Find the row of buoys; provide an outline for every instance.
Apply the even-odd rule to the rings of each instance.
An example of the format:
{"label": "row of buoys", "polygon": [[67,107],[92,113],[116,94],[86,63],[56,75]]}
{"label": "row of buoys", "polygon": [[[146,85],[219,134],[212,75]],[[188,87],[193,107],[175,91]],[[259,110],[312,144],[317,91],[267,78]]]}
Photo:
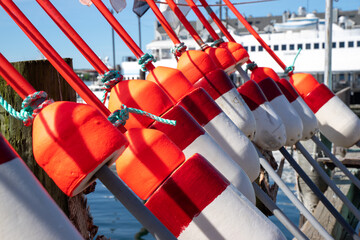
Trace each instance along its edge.
{"label": "row of buoys", "polygon": [[[179,57],[178,70],[161,67],[154,68],[149,62],[145,65],[151,70],[146,81],[126,81],[118,83],[112,90],[109,106],[110,110],[119,109],[123,104],[150,112],[165,118],[177,120],[177,127],[169,126],[138,115],[131,114],[127,123],[128,131],[125,135],[130,144],[125,151],[126,141],[123,135],[104,118],[102,113],[86,105],[62,102],[52,104],[41,111],[34,121],[34,140],[38,149],[33,148],[35,154],[51,177],[67,173],[66,180],[59,178],[55,180],[67,194],[71,195],[79,192],[88,185],[99,168],[116,160],[117,173],[139,197],[147,201],[145,205],[178,239],[232,238],[235,236],[240,239],[284,239],[282,233],[264,216],[253,206],[254,192],[250,181],[255,180],[259,172],[259,160],[249,139],[253,139],[256,144],[267,150],[275,150],[285,144],[291,145],[302,139],[309,139],[315,131],[314,119],[288,83],[272,76],[274,80],[262,74],[256,74],[256,68],[251,80],[236,90],[225,72],[229,73],[233,71],[236,64],[243,64],[248,57],[241,45],[230,44],[222,44],[222,48],[205,48],[205,52],[197,51],[188,51]],[[108,19],[113,26],[117,24],[110,16],[107,9],[100,0],[93,0],[94,4]],[[62,157],[71,161],[63,162],[61,168],[55,165]],[[229,182],[206,161],[207,158],[230,182]],[[299,116],[296,110],[303,113],[307,123]],[[230,50],[223,51],[227,46],[238,59],[232,58]],[[79,159],[75,166],[71,157]],[[66,81],[74,81],[68,75]],[[97,145],[97,139],[101,139],[102,143]],[[93,150],[89,150],[92,145],[97,147]],[[75,116],[70,122],[68,116]],[[121,35],[127,33],[120,29]],[[86,158],[91,158],[89,164]],[[270,123],[266,120],[275,120]],[[238,128],[244,131],[245,136]],[[116,159],[122,153],[121,158]]]}

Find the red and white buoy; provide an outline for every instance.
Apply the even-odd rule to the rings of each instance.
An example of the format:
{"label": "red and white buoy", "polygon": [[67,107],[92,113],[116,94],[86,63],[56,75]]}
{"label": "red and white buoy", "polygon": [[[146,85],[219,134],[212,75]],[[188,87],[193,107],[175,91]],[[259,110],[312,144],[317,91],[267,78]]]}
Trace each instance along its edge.
{"label": "red and white buoy", "polygon": [[[109,110],[112,111],[120,108],[122,104],[141,109],[166,119],[177,120],[176,126],[167,125],[139,115],[130,113],[126,125],[127,129],[138,128],[150,128],[159,130],[167,135],[181,150],[185,155],[185,157],[189,157],[196,153],[200,153],[223,174],[247,197],[253,202],[255,201],[255,195],[249,178],[246,172],[214,141],[185,109],[178,105],[173,106],[171,101],[161,89],[154,82],[139,80],[130,80],[118,83],[112,90],[109,101]],[[249,174],[254,174],[254,170],[249,168]],[[248,164],[253,167],[255,165],[249,161]]]}
{"label": "red and white buoy", "polygon": [[289,102],[291,106],[295,109],[299,116],[303,124],[302,140],[306,140],[310,139],[313,134],[317,131],[318,127],[317,119],[311,110],[297,93],[290,83],[285,79],[280,79],[276,72],[272,68],[264,67],[257,67],[254,71],[257,78],[263,78],[269,77],[275,81],[280,89]]}
{"label": "red and white buoy", "polygon": [[255,138],[253,140],[257,145],[263,149],[271,151],[277,150],[285,144],[286,140],[286,132],[285,127],[281,119],[275,112],[268,101],[263,93],[260,88],[255,81],[249,80],[242,85],[237,89],[251,110],[255,118],[257,127],[256,132]]}
{"label": "red and white buoy", "polygon": [[213,47],[205,47],[204,52],[208,54],[211,58],[217,67],[224,70],[227,74],[229,74],[235,71],[235,68],[236,62],[233,56],[229,50],[225,48]]}
{"label": "red and white buoy", "polygon": [[251,78],[256,81],[270,103],[272,107],[282,120],[285,126],[287,136],[285,145],[291,146],[297,142],[302,138],[303,126],[302,122],[299,116],[294,108],[290,104],[277,85],[274,80],[269,77],[264,78],[261,74],[257,75],[257,67],[252,71]]}
{"label": "red and white buoy", "polygon": [[228,49],[234,58],[236,62],[236,65],[242,65],[247,61],[249,60],[249,55],[248,53],[241,44],[234,42],[221,42],[219,46],[220,48],[224,48]]}
{"label": "red and white buoy", "polygon": [[254,137],[256,128],[254,117],[242,98],[237,91],[235,87],[227,75],[224,71],[216,67],[209,55],[203,52],[190,50],[182,54],[182,55],[179,59],[177,67],[194,86],[195,87],[203,87],[220,107],[243,133],[251,139]]}
{"label": "red and white buoy", "polygon": [[277,240],[285,238],[279,229],[227,181],[222,175],[209,165],[205,159],[199,154],[195,154],[174,171],[169,177],[152,195],[145,204],[149,209],[174,235],[177,239],[239,239],[254,240],[262,239]]}
{"label": "red and white buoy", "polygon": [[214,139],[226,153],[228,153],[233,160],[238,163],[247,174],[252,182],[258,177],[260,169],[260,164],[256,150],[251,142],[228,117],[221,109],[211,98],[207,92],[201,88],[197,88],[182,98],[177,104],[185,108],[197,121]]}
{"label": "red and white buoy", "polygon": [[82,237],[49,195],[19,156],[15,152],[14,150],[1,134],[0,137],[0,210],[1,214],[0,223],[0,227],[2,239],[28,239],[32,240],[47,239],[56,239],[60,240],[67,239],[83,239]]}
{"label": "red and white buoy", "polygon": [[290,81],[297,91],[314,113],[319,123],[319,127],[322,133],[332,142],[337,146],[350,147],[356,144],[360,141],[360,120],[349,108],[323,84],[318,83],[316,79],[312,75],[305,73],[297,73],[292,75]]}
{"label": "red and white buoy", "polygon": [[98,169],[105,165],[111,165],[127,147],[128,143],[124,135],[105,118],[103,114],[90,105],[68,102],[55,102],[43,109],[35,118],[33,124],[33,153],[37,162],[54,181],[61,190],[69,196],[73,196],[81,192],[90,184],[95,180],[94,176]]}

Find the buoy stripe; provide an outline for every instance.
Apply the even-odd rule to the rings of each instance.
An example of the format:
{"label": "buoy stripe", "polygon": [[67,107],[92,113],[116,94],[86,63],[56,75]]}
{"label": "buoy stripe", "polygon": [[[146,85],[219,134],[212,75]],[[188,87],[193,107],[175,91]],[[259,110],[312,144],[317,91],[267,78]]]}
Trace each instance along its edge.
{"label": "buoy stripe", "polygon": [[216,70],[210,72],[196,82],[194,83],[194,87],[197,88],[201,87],[205,89],[208,94],[215,100],[233,88],[234,88],[234,86],[231,81],[227,75],[224,71],[220,69],[216,69]]}
{"label": "buoy stripe", "polygon": [[275,98],[281,95],[282,95],[282,93],[279,88],[276,84],[274,80],[270,78],[266,78],[260,81],[257,81],[258,84],[265,95],[268,101],[270,102]]}
{"label": "buoy stripe", "polygon": [[280,79],[280,80],[276,82],[278,86],[287,99],[290,103],[294,102],[299,96],[295,89],[293,87],[288,81],[284,79]]}
{"label": "buoy stripe", "polygon": [[16,153],[14,149],[13,148],[4,137],[0,134],[0,164],[2,164],[10,161],[18,157],[19,157]]}
{"label": "buoy stripe", "polygon": [[221,108],[217,105],[207,92],[202,88],[197,88],[188,94],[180,100],[177,104],[185,108],[196,120],[201,126],[204,126],[217,116],[222,112]]}
{"label": "buoy stripe", "polygon": [[320,84],[311,92],[307,94],[304,98],[304,100],[314,113],[315,113],[327,102],[333,97],[334,97],[334,93],[330,91],[328,87],[326,85],[322,84]]}
{"label": "buoy stripe", "polygon": [[202,128],[190,114],[181,106],[176,105],[160,117],[168,119],[176,120],[176,126],[172,126],[167,124],[165,124],[158,122],[154,122],[150,126],[150,128],[159,130],[164,133],[182,150],[183,150],[190,144],[199,136],[204,134],[206,132]]}
{"label": "buoy stripe", "polygon": [[252,111],[253,111],[258,108],[261,104],[265,103],[267,100],[265,96],[260,88],[256,82],[252,81],[248,81],[237,89],[237,90],[244,100],[250,109]]}
{"label": "buoy stripe", "polygon": [[154,193],[145,204],[156,217],[177,237],[187,227],[194,217],[195,217],[218,196],[225,190],[229,183],[222,175],[199,154],[195,154],[181,165]]}

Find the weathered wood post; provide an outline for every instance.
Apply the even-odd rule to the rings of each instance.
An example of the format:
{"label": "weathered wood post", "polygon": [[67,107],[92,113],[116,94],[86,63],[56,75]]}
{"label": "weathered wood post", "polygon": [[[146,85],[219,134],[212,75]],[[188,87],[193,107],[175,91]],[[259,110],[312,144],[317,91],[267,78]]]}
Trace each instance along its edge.
{"label": "weathered wood post", "polygon": [[[59,206],[78,229],[85,239],[92,239],[96,232],[92,224],[92,220],[86,209],[86,202],[83,195],[78,196],[71,198],[67,197],[38,165],[34,159],[32,152],[32,128],[24,126],[22,122],[12,117],[2,108],[0,108],[0,131],[15,149],[26,163],[31,170],[43,185]],[[49,97],[57,101],[76,101],[76,93],[53,67],[47,60],[39,60],[35,61],[27,61],[12,63],[15,67],[34,88],[39,91],[42,90],[48,93]],[[19,112],[21,108],[22,99],[17,94],[0,76],[0,95]],[[72,67],[72,59],[66,59],[66,62]]]}

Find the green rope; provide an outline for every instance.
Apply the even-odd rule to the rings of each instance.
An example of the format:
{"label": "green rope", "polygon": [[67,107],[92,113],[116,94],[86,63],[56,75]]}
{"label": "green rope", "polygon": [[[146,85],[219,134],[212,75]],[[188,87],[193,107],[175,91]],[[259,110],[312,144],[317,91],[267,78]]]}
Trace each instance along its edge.
{"label": "green rope", "polygon": [[254,62],[252,62],[246,65],[246,67],[245,72],[248,73],[248,70],[252,70],[251,71],[257,67],[257,64]]}
{"label": "green rope", "polygon": [[185,42],[180,42],[180,43],[175,45],[175,46],[171,48],[171,53],[175,55],[175,57],[180,57],[183,52],[186,51],[187,47],[184,43]]}
{"label": "green rope", "polygon": [[141,70],[144,72],[148,71],[147,70],[146,65],[151,62],[156,62],[156,60],[153,55],[149,54],[150,53],[145,53],[144,55],[139,58],[138,63],[140,66],[141,64]]}
{"label": "green rope", "polygon": [[176,124],[176,120],[170,120],[162,118],[152,114],[139,109],[132,108],[128,108],[127,106],[123,104],[120,109],[115,111],[111,114],[109,115],[108,120],[113,123],[116,127],[120,125],[120,124],[125,125],[126,121],[129,117],[129,112],[131,113],[135,113],[141,115],[146,116],[154,120],[162,123],[171,125],[175,126]]}
{"label": "green rope", "polygon": [[286,74],[290,72],[294,71],[295,66],[295,62],[302,49],[300,47],[294,59],[293,64],[288,67],[285,68],[285,72]]}
{"label": "green rope", "polygon": [[214,47],[216,47],[220,44],[224,42],[224,40],[220,38],[216,40],[209,46]]}
{"label": "green rope", "polygon": [[14,109],[0,94],[0,104],[10,115],[19,120],[25,121],[31,117],[31,114],[27,111],[24,109],[23,109],[19,112]]}
{"label": "green rope", "polygon": [[107,72],[102,76],[101,82],[104,83],[104,87],[102,88],[104,91],[101,101],[102,101],[104,105],[108,94],[115,85],[123,80],[123,75],[118,71],[111,70]]}

